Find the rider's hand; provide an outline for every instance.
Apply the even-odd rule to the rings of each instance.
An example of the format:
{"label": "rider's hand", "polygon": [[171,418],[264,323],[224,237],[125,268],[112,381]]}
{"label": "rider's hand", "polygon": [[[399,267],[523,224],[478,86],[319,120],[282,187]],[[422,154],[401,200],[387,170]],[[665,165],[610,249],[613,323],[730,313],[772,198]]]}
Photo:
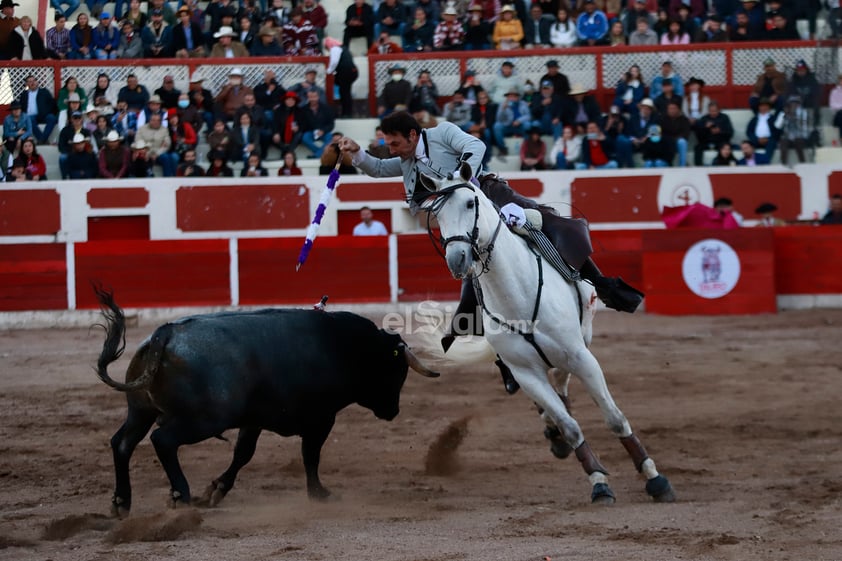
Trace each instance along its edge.
{"label": "rider's hand", "polygon": [[360,146],[353,140],[347,137],[342,137],[339,141],[338,145],[341,151],[346,152],[355,153],[360,150]]}

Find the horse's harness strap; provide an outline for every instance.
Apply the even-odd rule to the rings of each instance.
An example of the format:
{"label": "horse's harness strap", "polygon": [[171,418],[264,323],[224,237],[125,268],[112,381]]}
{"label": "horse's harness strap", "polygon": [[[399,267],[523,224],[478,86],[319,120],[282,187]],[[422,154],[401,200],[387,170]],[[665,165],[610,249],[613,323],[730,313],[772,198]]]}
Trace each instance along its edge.
{"label": "horse's harness strap", "polygon": [[[525,331],[499,318],[490,312],[486,306],[484,300],[481,287],[477,276],[473,276],[472,283],[479,303],[483,312],[487,316],[498,325],[508,331],[521,335],[536,351],[540,357],[549,368],[553,368],[553,365],[535,339],[533,331]],[[543,288],[543,260],[541,255],[530,246],[527,246],[535,257],[538,267],[538,287],[534,304],[532,317],[530,323],[530,329],[533,329],[540,309],[540,304]]]}

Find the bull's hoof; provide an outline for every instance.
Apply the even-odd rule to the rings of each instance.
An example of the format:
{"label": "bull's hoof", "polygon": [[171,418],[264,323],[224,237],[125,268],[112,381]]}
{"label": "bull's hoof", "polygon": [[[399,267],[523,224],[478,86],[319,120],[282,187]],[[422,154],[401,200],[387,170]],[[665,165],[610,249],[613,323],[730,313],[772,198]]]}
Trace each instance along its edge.
{"label": "bull's hoof", "polygon": [[591,497],[592,504],[613,505],[616,499],[614,493],[606,483],[598,483],[593,486]]}
{"label": "bull's hoof", "polygon": [[122,519],[126,517],[130,514],[130,510],[131,506],[130,502],[116,496],[112,497],[111,510],[111,516],[117,518]]}
{"label": "bull's hoof", "polygon": [[671,503],[676,501],[676,495],[670,483],[667,478],[661,475],[659,475],[648,480],[647,480],[645,489],[648,495],[652,497],[655,502],[664,503]]}
{"label": "bull's hoof", "polygon": [[230,489],[225,486],[226,485],[218,480],[213,480],[206,488],[202,496],[192,501],[193,506],[205,508],[206,507],[216,507],[222,500]]}
{"label": "bull's hoof", "polygon": [[331,492],[327,489],[323,487],[318,487],[314,488],[308,488],[308,496],[310,500],[324,502],[328,501],[331,497]]}
{"label": "bull's hoof", "polygon": [[190,506],[191,502],[191,499],[189,495],[182,495],[182,493],[178,491],[172,490],[170,497],[167,503],[167,506],[172,509],[182,508],[185,506]]}
{"label": "bull's hoof", "polygon": [[449,349],[455,341],[455,335],[447,334],[441,338],[441,345],[444,353],[447,353]]}
{"label": "bull's hoof", "polygon": [[573,451],[573,449],[562,436],[559,430],[555,427],[546,427],[544,430],[544,435],[551,443],[550,450],[555,457],[559,459],[566,459]]}

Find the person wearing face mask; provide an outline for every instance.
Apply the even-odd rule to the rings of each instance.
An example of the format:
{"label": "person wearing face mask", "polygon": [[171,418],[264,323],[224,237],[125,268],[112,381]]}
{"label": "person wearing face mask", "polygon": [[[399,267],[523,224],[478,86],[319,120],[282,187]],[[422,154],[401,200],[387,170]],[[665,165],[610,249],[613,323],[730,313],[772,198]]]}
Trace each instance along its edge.
{"label": "person wearing face mask", "polygon": [[587,133],[585,138],[582,143],[581,161],[575,164],[575,169],[579,170],[596,169],[615,169],[619,166],[616,159],[612,158],[614,147],[611,139],[604,134],[596,121],[589,121],[586,126]]}
{"label": "person wearing face mask", "polygon": [[238,108],[244,105],[245,96],[254,93],[252,88],[243,84],[243,71],[239,68],[233,68],[229,74],[229,82],[224,86],[215,99],[216,109],[217,115],[223,117],[227,122],[232,120]]}
{"label": "person wearing face mask", "polygon": [[403,66],[397,65],[393,65],[389,71],[391,80],[385,84],[381,93],[378,99],[378,117],[382,118],[394,112],[407,110],[412,100],[413,87],[409,81],[404,79],[406,70]]}
{"label": "person wearing face mask", "polygon": [[641,154],[645,168],[662,167],[671,167],[676,152],[674,143],[667,138],[662,137],[661,125],[652,125],[649,129],[648,135],[641,145]]}

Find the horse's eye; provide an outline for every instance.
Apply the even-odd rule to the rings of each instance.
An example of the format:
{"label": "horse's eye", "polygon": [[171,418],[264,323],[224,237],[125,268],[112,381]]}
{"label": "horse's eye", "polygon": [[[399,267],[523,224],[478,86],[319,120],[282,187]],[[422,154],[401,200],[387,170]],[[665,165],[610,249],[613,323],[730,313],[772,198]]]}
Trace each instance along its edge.
{"label": "horse's eye", "polygon": [[467,209],[472,210],[470,209],[474,209],[475,203],[475,201],[473,200],[469,200],[467,203]]}

